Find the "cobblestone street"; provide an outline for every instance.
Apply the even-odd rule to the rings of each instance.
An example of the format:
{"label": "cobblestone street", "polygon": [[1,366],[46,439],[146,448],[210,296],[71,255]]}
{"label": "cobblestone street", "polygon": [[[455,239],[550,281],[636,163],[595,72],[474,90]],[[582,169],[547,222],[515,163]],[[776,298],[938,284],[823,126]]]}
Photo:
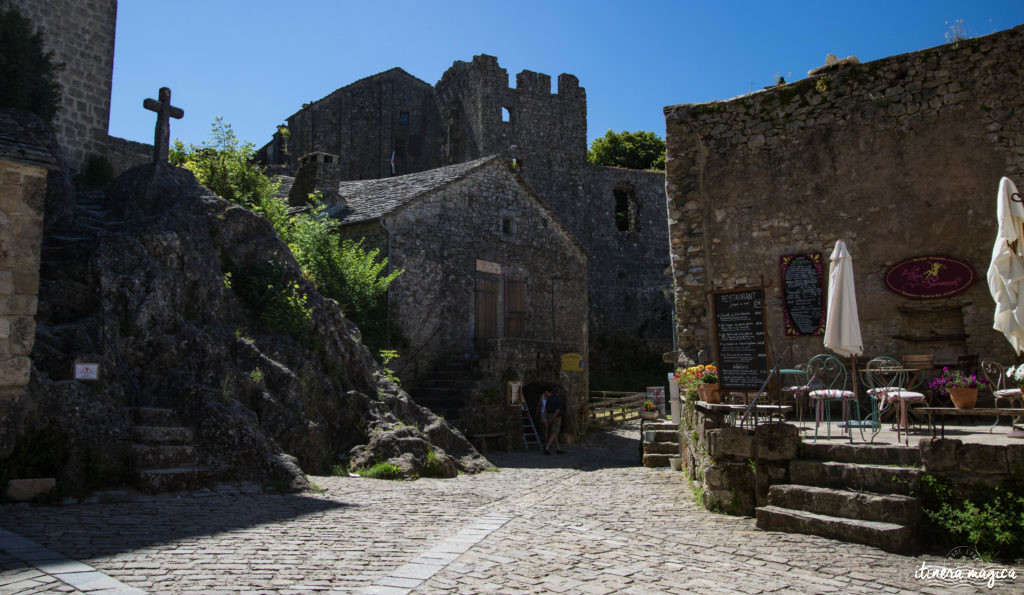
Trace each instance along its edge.
{"label": "cobblestone street", "polygon": [[[0,593],[65,592],[111,592],[252,591],[277,593],[327,591],[384,593],[437,592],[679,593],[684,592],[948,592],[948,587],[914,578],[923,562],[943,564],[940,558],[899,556],[868,547],[808,536],[760,532],[752,520],[710,513],[697,506],[682,473],[638,467],[637,426],[624,426],[606,434],[592,434],[587,446],[569,446],[567,454],[499,453],[489,456],[501,470],[453,479],[395,482],[343,477],[314,477],[323,494],[289,495],[264,494],[254,485],[227,484],[212,490],[150,496],[130,492],[105,494],[86,502],[50,507],[15,505],[0,508],[0,527],[12,533],[0,546]],[[986,592],[1019,592],[1021,578],[1015,584],[1005,582]]]}

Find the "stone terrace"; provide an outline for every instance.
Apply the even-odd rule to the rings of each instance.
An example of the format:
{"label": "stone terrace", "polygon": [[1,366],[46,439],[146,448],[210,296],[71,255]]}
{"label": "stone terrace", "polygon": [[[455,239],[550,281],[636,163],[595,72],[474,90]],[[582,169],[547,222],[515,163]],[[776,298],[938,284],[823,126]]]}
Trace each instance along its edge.
{"label": "stone terrace", "polygon": [[[157,495],[110,493],[57,507],[7,506],[0,509],[0,526],[91,567],[131,588],[152,592],[257,590],[263,592],[358,591],[384,593],[423,592],[749,592],[946,592],[946,588],[914,579],[922,563],[942,563],[941,558],[900,556],[869,547],[810,536],[758,531],[753,519],[713,514],[697,506],[682,473],[639,467],[638,427],[634,424],[590,435],[586,445],[569,447],[569,454],[548,456],[535,452],[492,455],[501,471],[451,479],[396,482],[340,477],[314,477],[324,494],[268,495],[249,485],[223,485],[211,490]],[[56,578],[8,554],[0,555],[0,593],[55,591],[63,585]],[[1003,583],[993,592],[1019,592],[1020,585]]]}

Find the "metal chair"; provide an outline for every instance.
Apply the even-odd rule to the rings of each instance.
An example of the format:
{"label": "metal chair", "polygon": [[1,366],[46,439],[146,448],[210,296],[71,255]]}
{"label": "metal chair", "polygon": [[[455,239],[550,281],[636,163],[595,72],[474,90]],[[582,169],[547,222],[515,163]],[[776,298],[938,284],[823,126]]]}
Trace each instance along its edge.
{"label": "metal chair", "polygon": [[872,441],[881,428],[881,415],[896,404],[899,410],[896,422],[898,442],[903,441],[902,435],[907,437],[905,443],[909,444],[909,409],[911,405],[926,405],[926,394],[909,390],[903,387],[910,381],[910,372],[894,358],[887,356],[878,356],[867,363],[865,374],[870,387],[867,391],[872,400],[872,414],[873,428]]}
{"label": "metal chair", "polygon": [[[852,442],[851,420],[850,413],[851,405],[856,414],[856,422],[860,423],[860,410],[855,393],[847,389],[849,376],[845,364],[835,356],[827,354],[819,354],[810,359],[806,369],[810,390],[808,396],[815,409],[815,442],[818,437],[818,429],[821,422],[825,421],[829,439],[831,435],[831,403],[839,401],[842,405],[842,420]],[[860,427],[861,435],[863,441],[863,428]]]}
{"label": "metal chair", "polygon": [[[1008,387],[1004,368],[1000,363],[992,361],[981,361],[982,374],[986,380],[985,387],[993,394],[995,408],[1017,406],[1024,407],[1024,395],[1020,388]],[[998,425],[999,416],[997,415],[990,432]],[[1011,427],[1013,424],[1013,419],[1011,415]]]}
{"label": "metal chair", "polygon": [[780,375],[793,376],[795,384],[781,387],[780,391],[783,399],[792,399],[797,413],[798,422],[802,427],[803,421],[803,413],[808,404],[808,395],[811,389],[807,382],[808,378],[803,363],[792,368],[786,368],[779,371]]}

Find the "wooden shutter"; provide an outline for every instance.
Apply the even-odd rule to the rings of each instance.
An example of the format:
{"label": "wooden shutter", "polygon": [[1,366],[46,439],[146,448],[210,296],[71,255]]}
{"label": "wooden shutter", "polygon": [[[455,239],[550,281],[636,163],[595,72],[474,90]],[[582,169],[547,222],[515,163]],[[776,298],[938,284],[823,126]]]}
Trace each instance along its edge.
{"label": "wooden shutter", "polygon": [[498,314],[498,279],[495,275],[478,274],[476,279],[475,300],[475,338],[492,338],[498,336],[497,318]]}
{"label": "wooden shutter", "polygon": [[504,331],[505,337],[526,337],[526,281],[516,276],[506,276],[504,280],[505,284],[504,291],[505,304]]}

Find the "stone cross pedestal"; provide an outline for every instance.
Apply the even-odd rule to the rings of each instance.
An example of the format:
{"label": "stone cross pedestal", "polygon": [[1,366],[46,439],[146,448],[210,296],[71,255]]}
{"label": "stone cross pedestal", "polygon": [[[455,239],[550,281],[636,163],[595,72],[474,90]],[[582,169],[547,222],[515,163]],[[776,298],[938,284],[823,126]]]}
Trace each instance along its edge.
{"label": "stone cross pedestal", "polygon": [[154,163],[159,165],[168,163],[169,145],[169,118],[181,119],[184,114],[183,110],[171,105],[171,92],[169,88],[163,87],[159,89],[158,100],[154,100],[150,98],[145,99],[143,105],[145,109],[157,112],[157,121],[155,129],[154,148]]}

